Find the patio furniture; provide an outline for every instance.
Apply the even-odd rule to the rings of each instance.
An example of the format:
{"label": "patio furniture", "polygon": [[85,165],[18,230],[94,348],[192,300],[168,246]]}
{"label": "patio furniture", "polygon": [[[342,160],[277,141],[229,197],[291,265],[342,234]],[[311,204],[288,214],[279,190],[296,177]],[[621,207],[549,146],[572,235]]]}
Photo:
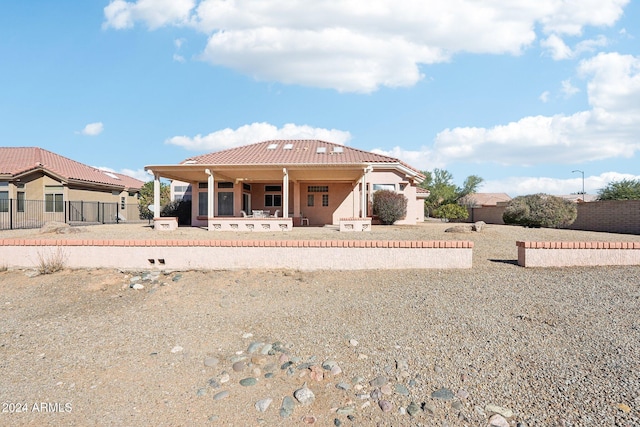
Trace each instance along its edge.
{"label": "patio furniture", "polygon": [[241,210],[241,214],[243,218],[251,218],[254,216],[252,215],[247,215],[247,213],[243,210]]}
{"label": "patio furniture", "polygon": [[308,227],[309,223],[309,219],[307,217],[306,218],[302,212],[301,211],[300,216],[301,225],[305,225],[305,222]]}
{"label": "patio furniture", "polygon": [[272,217],[277,218],[279,214],[280,210],[277,210],[273,213],[275,214],[270,217]]}

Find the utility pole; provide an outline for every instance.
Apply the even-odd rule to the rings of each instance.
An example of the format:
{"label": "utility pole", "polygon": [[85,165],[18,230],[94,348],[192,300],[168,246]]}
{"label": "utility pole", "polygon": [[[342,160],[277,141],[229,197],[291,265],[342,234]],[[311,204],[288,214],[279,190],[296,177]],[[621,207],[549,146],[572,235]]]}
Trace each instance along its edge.
{"label": "utility pole", "polygon": [[572,173],[576,173],[577,172],[581,173],[582,177],[582,196],[583,202],[586,202],[585,197],[584,177],[584,171],[580,170],[573,170]]}

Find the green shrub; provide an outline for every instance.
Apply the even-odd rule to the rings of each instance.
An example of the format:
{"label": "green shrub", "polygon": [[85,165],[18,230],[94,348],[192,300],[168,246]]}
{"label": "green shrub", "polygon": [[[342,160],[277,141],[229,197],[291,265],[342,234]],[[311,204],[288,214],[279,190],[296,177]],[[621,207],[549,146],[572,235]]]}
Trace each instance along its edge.
{"label": "green shrub", "polygon": [[464,219],[468,218],[469,214],[467,208],[463,206],[453,203],[449,204],[443,205],[435,209],[433,213],[435,217],[444,219],[449,220],[457,220]]}
{"label": "green shrub", "polygon": [[573,202],[554,196],[543,194],[536,194],[532,195],[520,196],[510,201],[503,214],[503,221],[508,224],[522,225],[528,227],[561,228],[571,225],[575,220],[577,216],[577,207]]}
{"label": "green shrub", "polygon": [[191,214],[192,202],[189,200],[184,200],[180,201],[171,202],[167,204],[162,208],[161,212],[161,216],[166,217],[178,217],[178,225],[191,225]]}
{"label": "green shrub", "polygon": [[373,212],[380,220],[384,224],[392,224],[398,220],[406,216],[408,200],[404,195],[388,190],[377,190],[373,195]]}

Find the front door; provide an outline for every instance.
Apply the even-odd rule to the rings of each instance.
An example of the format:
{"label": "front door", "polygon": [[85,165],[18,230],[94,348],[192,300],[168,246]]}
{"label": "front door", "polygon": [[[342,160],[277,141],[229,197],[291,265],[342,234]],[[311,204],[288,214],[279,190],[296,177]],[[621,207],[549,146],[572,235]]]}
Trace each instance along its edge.
{"label": "front door", "polygon": [[218,216],[233,216],[234,210],[234,192],[218,192]]}

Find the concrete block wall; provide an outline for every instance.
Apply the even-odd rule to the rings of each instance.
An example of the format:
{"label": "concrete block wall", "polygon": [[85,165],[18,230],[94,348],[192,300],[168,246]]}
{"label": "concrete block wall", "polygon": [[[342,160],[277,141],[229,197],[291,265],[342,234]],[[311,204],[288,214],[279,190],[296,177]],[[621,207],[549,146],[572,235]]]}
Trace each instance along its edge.
{"label": "concrete block wall", "polygon": [[36,268],[41,260],[63,257],[65,268],[112,268],[136,270],[156,269],[181,270],[203,269],[207,270],[272,269],[317,270],[417,269],[430,269],[471,268],[473,241],[437,241],[315,240],[218,240],[196,241],[174,240],[48,240],[0,239],[0,267],[15,268]]}
{"label": "concrete block wall", "polygon": [[555,267],[578,266],[606,266],[629,265],[640,265],[640,242],[531,242],[517,241],[516,245],[518,250],[518,265],[525,267]]}

